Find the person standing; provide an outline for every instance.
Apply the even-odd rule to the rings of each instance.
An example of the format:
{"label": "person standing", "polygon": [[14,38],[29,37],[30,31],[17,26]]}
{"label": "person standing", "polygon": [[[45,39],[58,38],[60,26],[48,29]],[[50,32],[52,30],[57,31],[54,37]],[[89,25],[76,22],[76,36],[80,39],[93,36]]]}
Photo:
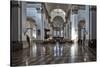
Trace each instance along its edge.
{"label": "person standing", "polygon": [[28,35],[26,35],[27,42],[28,42],[30,48],[30,39]]}

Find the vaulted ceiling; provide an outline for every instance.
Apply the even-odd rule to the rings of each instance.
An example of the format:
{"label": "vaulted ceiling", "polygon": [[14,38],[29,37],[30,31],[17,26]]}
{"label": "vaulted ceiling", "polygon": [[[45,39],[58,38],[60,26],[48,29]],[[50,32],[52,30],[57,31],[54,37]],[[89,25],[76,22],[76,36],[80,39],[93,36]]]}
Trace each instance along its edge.
{"label": "vaulted ceiling", "polygon": [[66,17],[68,12],[71,8],[71,4],[64,4],[52,3],[45,3],[45,6],[50,16],[51,11],[53,11],[55,9],[61,9],[66,13]]}

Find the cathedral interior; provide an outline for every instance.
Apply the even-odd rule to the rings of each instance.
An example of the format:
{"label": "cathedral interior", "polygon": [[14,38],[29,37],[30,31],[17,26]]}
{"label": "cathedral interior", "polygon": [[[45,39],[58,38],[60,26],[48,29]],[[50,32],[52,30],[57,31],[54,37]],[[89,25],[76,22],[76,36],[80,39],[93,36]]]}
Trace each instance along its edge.
{"label": "cathedral interior", "polygon": [[11,64],[9,65],[14,66],[22,66],[39,65],[52,64],[71,63],[88,62],[92,62],[96,61],[96,19],[96,6],[94,5],[89,5],[71,4],[52,3],[42,2],[37,2],[19,1],[10,1],[10,16],[11,14],[10,21],[10,42]]}

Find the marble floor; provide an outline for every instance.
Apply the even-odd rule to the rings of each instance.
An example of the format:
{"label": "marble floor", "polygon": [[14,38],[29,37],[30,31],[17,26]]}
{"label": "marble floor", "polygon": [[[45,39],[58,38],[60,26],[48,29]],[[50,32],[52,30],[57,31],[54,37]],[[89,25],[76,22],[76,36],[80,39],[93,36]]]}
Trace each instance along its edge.
{"label": "marble floor", "polygon": [[72,63],[83,62],[87,62],[96,61],[96,52],[92,51],[94,50],[90,48],[86,45],[87,44],[83,45],[75,43],[74,44],[68,43],[61,44],[58,42],[54,44],[42,44],[36,43],[38,44],[34,43],[33,42],[32,47],[21,50],[14,52],[10,53],[12,54],[11,57],[11,65],[14,66],[21,66],[34,65],[38,65],[53,64],[68,63]]}

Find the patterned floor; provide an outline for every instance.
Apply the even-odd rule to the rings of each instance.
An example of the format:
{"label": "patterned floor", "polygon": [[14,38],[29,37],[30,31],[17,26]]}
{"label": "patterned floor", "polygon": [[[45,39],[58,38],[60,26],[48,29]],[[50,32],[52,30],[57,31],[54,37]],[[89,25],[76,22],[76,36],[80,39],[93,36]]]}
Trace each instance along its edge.
{"label": "patterned floor", "polygon": [[85,62],[96,61],[96,51],[95,53],[92,49],[85,45],[83,46],[79,44],[75,43],[77,44],[73,43],[75,44],[64,43],[66,44],[59,44],[58,42],[55,44],[36,44],[34,43],[31,48],[29,48],[17,51],[12,53],[11,58],[12,58],[11,61],[11,65],[14,66],[20,66],[35,65],[40,65],[49,64],[53,64],[68,63],[72,63],[81,62]]}

